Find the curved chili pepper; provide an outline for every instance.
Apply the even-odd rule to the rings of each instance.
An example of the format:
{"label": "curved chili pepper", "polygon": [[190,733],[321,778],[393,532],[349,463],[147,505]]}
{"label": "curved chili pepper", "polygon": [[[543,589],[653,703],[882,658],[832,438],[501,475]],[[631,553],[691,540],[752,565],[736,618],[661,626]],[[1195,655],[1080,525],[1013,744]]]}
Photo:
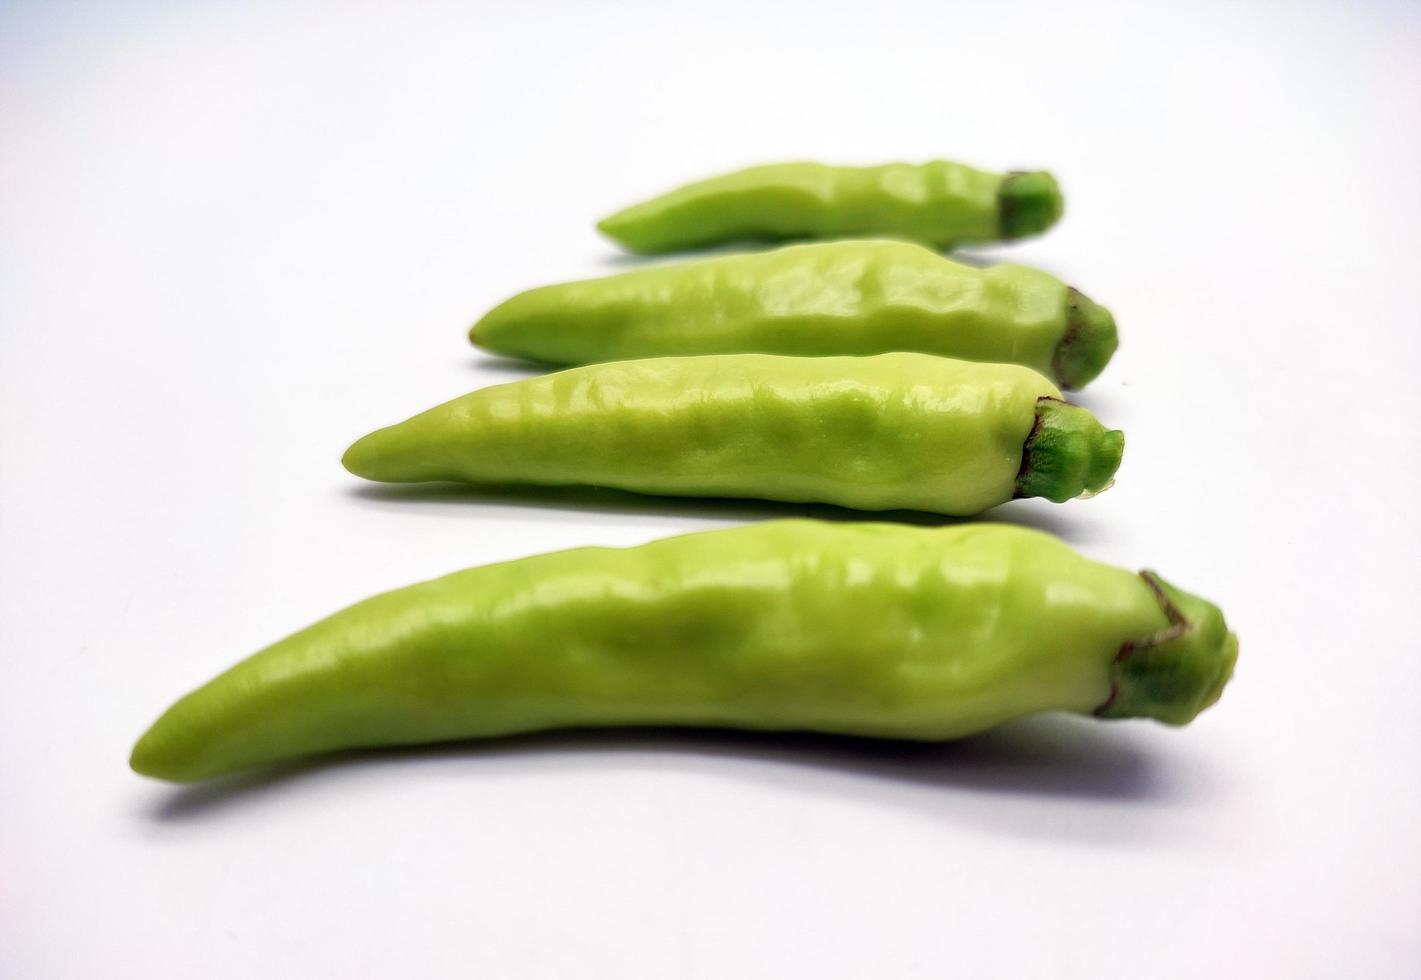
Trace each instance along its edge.
{"label": "curved chili pepper", "polygon": [[1054,177],[1045,171],[998,174],[947,161],[850,167],[803,162],[758,166],[693,183],[617,212],[599,223],[597,228],[633,253],[653,254],[705,247],[726,242],[879,236],[908,238],[946,249],[960,244],[1011,240],[1037,234],[1052,226],[1063,213],[1063,199]]}
{"label": "curved chili pepper", "polygon": [[470,329],[471,341],[491,352],[559,365],[656,356],[751,352],[793,355],[865,355],[896,351],[914,351],[978,361],[1018,363],[1046,374],[1068,389],[1081,388],[1102,370],[1117,347],[1116,327],[1109,311],[1050,275],[1022,266],[1002,265],[981,269],[954,262],[920,246],[888,240],[812,244],[635,270],[604,278],[546,286],[520,293],[491,310]]}
{"label": "curved chili pepper", "polygon": [[1061,501],[1107,488],[1122,456],[1123,434],[1104,428],[1087,410],[1059,401],[1059,391],[1040,374],[1016,365],[973,363],[906,352],[871,357],[805,358],[750,354],[636,360],[597,364],[481,389],[361,438],[346,451],[342,462],[351,473],[382,482],[460,481],[469,483],[603,486],[652,494],[740,497],[833,504],[866,510],[915,509],[954,515],[972,515],[1022,495]]}
{"label": "curved chili pepper", "polygon": [[341,749],[444,741],[566,727],[676,725],[815,731],[925,740],[957,738],[1036,712],[1055,710],[1185,724],[1218,698],[1233,669],[1238,644],[1217,607],[1160,580],[1087,560],[1047,534],[998,524],[935,528],[791,520],[685,535],[628,549],[582,548],[476,568],[367,599],[266,648],[174,704],[137,743],[130,762],[137,772],[170,780],[196,780],[291,758]]}

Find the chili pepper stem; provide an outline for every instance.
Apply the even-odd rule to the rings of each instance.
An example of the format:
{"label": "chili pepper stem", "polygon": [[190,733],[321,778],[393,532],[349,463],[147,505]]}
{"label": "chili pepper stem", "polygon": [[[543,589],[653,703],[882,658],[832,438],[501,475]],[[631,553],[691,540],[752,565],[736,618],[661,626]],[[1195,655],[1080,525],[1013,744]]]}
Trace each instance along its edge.
{"label": "chili pepper stem", "polygon": [[1057,346],[1052,361],[1053,374],[1063,389],[1071,390],[1080,389],[1100,374],[1118,347],[1118,337],[1115,321],[1109,310],[1073,288],[1069,288],[1067,295],[1067,330]]}
{"label": "chili pepper stem", "polygon": [[1173,725],[1183,725],[1216,702],[1233,674],[1238,652],[1238,636],[1227,629],[1220,609],[1168,584],[1153,571],[1140,571],[1140,577],[1155,594],[1170,625],[1152,637],[1123,644],[1111,668],[1111,694],[1095,713],[1105,718],[1149,717]]}
{"label": "chili pepper stem", "polygon": [[998,209],[1000,217],[1000,234],[1002,239],[1011,240],[1038,234],[1048,229],[1057,222],[1063,213],[1064,201],[1057,182],[1048,171],[1010,172],[1003,180],[998,193]]}
{"label": "chili pepper stem", "polygon": [[1110,487],[1123,454],[1124,436],[1121,431],[1106,429],[1088,410],[1045,395],[1037,400],[1036,421],[1023,449],[1021,469],[1017,478],[1015,496],[1019,498],[1038,496],[1058,503],[1069,499],[1097,494]]}

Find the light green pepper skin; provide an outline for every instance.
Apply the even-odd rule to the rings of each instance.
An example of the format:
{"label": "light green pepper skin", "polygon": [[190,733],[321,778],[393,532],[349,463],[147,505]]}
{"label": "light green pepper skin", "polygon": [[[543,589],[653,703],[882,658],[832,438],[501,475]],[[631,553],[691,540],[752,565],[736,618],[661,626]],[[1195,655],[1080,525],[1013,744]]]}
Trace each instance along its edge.
{"label": "light green pepper skin", "polygon": [[953,262],[922,246],[882,240],[821,243],[635,270],[609,277],[547,286],[520,293],[493,309],[471,328],[471,342],[497,354],[556,364],[576,364],[654,356],[752,352],[802,356],[857,355],[912,351],[978,361],[1022,364],[1054,378],[1064,388],[1079,388],[1100,373],[1117,346],[1115,324],[1108,311],[1046,273],[1010,264],[981,269]]}
{"label": "light green pepper skin", "polygon": [[658,254],[733,242],[816,238],[901,237],[946,249],[961,244],[1011,240],[1040,233],[1055,223],[1063,212],[1063,199],[1055,179],[1044,171],[998,174],[947,161],[934,161],[922,164],[893,163],[879,166],[850,167],[804,162],[763,165],[693,183],[625,209],[599,222],[598,229],[628,250],[643,254]]}
{"label": "light green pepper skin", "polygon": [[[738,497],[833,504],[866,510],[913,509],[953,515],[972,515],[1012,499],[1023,485],[1033,494],[1060,500],[1103,489],[1116,471],[1123,448],[1123,435],[1107,430],[1084,409],[1061,405],[1057,388],[1035,371],[1015,365],[970,363],[910,352],[862,358],[801,358],[751,354],[633,360],[593,365],[481,389],[360,439],[345,452],[343,463],[353,474],[383,482],[457,481],[484,484],[572,485],[610,487],[651,494]],[[1038,430],[1038,409],[1072,433],[1071,440],[1044,440],[1042,451],[1071,457],[1034,463],[1023,450]],[[1049,470],[1057,477],[1042,485],[1030,475]]]}
{"label": "light green pepper skin", "polygon": [[1185,723],[1217,699],[1232,670],[1238,646],[1217,607],[1158,581],[1085,559],[1048,534],[1002,525],[965,525],[933,529],[791,520],[685,535],[629,549],[582,548],[476,568],[365,600],[269,647],[175,703],[136,744],[130,764],[139,773],[171,780],[194,780],[337,749],[434,742],[568,727],[674,725],[815,731],[922,740],[959,738],[1032,713],[1054,710]]}

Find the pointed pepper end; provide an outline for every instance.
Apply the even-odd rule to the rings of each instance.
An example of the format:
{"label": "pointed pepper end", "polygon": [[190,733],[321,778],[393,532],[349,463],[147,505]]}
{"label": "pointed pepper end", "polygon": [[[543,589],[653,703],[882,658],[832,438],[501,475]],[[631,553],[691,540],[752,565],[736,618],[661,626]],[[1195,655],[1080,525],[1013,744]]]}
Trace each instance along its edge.
{"label": "pointed pepper end", "polygon": [[645,240],[643,224],[638,216],[639,206],[635,205],[600,220],[596,224],[597,230],[624,250],[636,254],[656,254],[659,250],[653,240]]}
{"label": "pointed pepper end", "polygon": [[341,459],[342,466],[351,474],[366,479],[378,481],[384,479],[381,461],[385,454],[382,449],[384,440],[381,434],[386,430],[378,430],[359,439],[348,447]]}
{"label": "pointed pepper end", "polygon": [[160,722],[149,728],[140,738],[130,754],[129,765],[134,772],[148,777],[178,782],[191,780],[191,776],[186,775],[182,760],[171,751],[171,741],[161,731],[161,718]]}

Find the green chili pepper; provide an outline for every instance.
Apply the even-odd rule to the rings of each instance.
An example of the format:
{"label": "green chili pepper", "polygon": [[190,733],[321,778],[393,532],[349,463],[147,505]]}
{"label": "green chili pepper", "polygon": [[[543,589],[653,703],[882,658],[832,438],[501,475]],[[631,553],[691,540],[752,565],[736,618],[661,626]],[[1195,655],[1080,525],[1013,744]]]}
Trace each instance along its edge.
{"label": "green chili pepper", "polygon": [[174,704],[137,743],[130,763],[140,773],[172,780],[195,780],[299,756],[347,748],[419,743],[584,726],[679,725],[814,731],[932,740],[965,736],[1030,713],[1059,710],[1112,718],[1143,717],[1184,725],[1217,699],[1233,668],[1238,644],[1217,607],[1158,579],[1089,561],[1046,534],[997,524],[935,528],[793,520],[685,535],[629,549],[581,548],[468,570],[366,600],[266,648]]}
{"label": "green chili pepper", "polygon": [[704,247],[724,242],[879,236],[908,238],[946,249],[960,244],[1017,239],[1043,232],[1059,219],[1064,205],[1056,180],[1047,172],[989,173],[958,163],[934,161],[919,165],[899,163],[868,167],[843,167],[812,163],[789,163],[759,166],[693,183],[618,212],[597,224],[602,232],[633,252],[652,254]]}
{"label": "green chili pepper", "polygon": [[717,496],[828,503],[868,510],[908,508],[954,515],[972,515],[1022,495],[1061,501],[1103,489],[1111,482],[1123,450],[1123,434],[1105,429],[1087,410],[1060,401],[1058,389],[1035,371],[1015,365],[972,363],[907,352],[860,358],[804,358],[751,354],[634,360],[592,365],[478,390],[356,441],[342,459],[352,474],[384,482],[459,481],[470,483],[602,486],[653,494]]}
{"label": "green chili pepper", "polygon": [[471,341],[493,352],[557,364],[575,364],[651,356],[754,352],[793,355],[865,355],[896,351],[913,351],[972,360],[1023,364],[1055,378],[1064,388],[1081,388],[1104,368],[1117,346],[1115,323],[1107,310],[1048,274],[1012,264],[980,269],[953,262],[921,246],[890,241],[855,241],[805,245],[636,270],[609,277],[542,287],[514,296],[485,315],[471,330]]}

